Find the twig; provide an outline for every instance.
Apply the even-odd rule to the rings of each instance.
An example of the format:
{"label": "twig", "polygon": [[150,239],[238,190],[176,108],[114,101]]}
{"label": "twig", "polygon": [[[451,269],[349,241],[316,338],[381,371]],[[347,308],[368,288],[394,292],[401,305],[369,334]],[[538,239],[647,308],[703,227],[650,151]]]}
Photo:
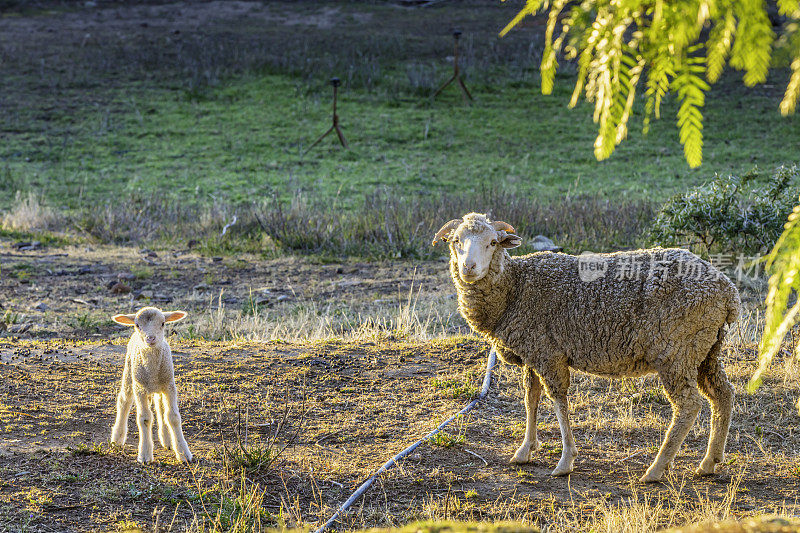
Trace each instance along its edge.
{"label": "twig", "polygon": [[481,456],[478,454],[466,449],[462,450],[480,459],[484,462],[485,466],[489,466],[488,462]]}
{"label": "twig", "polygon": [[640,450],[636,452],[616,461],[615,460],[615,464],[621,463],[639,455],[643,453],[644,453],[645,450]]}
{"label": "twig", "polygon": [[220,237],[225,236],[229,228],[236,224],[238,219],[236,215],[234,214],[232,221],[224,226],[223,228]]}
{"label": "twig", "polygon": [[767,453],[760,442],[759,442],[753,437],[747,433],[743,433],[743,435],[747,437],[753,441],[759,448],[763,455],[766,457]]}

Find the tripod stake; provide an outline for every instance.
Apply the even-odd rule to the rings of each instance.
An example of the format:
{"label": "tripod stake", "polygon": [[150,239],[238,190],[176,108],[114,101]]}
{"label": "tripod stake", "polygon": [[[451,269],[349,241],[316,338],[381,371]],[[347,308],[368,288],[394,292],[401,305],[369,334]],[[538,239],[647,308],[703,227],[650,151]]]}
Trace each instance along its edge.
{"label": "tripod stake", "polygon": [[337,104],[338,88],[341,83],[339,78],[335,77],[330,80],[330,83],[333,87],[333,115],[332,126],[315,141],[303,154],[304,155],[308,153],[313,148],[318,144],[329,134],[334,131],[335,131],[342,146],[345,149],[349,148],[348,144],[339,125],[339,117],[337,113]]}
{"label": "tripod stake", "polygon": [[459,59],[458,48],[459,37],[461,36],[462,32],[458,30],[453,31],[454,45],[454,57],[453,61],[454,69],[453,75],[435,92],[433,96],[434,99],[449,85],[455,81],[457,81],[462,91],[465,103],[469,98],[470,102],[473,98],[466,86],[461,76],[458,59]]}

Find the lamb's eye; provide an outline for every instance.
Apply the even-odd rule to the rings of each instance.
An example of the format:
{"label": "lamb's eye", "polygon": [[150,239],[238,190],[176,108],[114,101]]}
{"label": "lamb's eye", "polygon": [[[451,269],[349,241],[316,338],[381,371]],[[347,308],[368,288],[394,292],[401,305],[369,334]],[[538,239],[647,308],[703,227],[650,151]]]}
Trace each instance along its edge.
{"label": "lamb's eye", "polygon": [[459,238],[457,237],[455,237],[453,241],[455,244],[459,244],[460,242]]}
{"label": "lamb's eye", "polygon": [[497,245],[497,241],[496,240],[492,240],[490,245],[492,246],[496,246]]}

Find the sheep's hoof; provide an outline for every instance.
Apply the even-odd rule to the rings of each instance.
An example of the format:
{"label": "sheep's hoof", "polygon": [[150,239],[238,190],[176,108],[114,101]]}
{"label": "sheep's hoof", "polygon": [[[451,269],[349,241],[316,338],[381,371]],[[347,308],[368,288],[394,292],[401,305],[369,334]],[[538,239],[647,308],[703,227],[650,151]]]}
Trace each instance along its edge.
{"label": "sheep's hoof", "polygon": [[148,464],[153,462],[153,456],[148,457],[150,458],[140,456],[138,458],[137,456],[137,461],[142,464]]}
{"label": "sheep's hoof", "polygon": [[713,475],[716,470],[717,463],[710,461],[706,462],[705,460],[700,463],[699,467],[694,472],[699,476],[704,476]]}
{"label": "sheep's hoof", "polygon": [[525,464],[530,462],[531,453],[530,449],[527,453],[518,451],[515,454],[510,460],[510,464]]}

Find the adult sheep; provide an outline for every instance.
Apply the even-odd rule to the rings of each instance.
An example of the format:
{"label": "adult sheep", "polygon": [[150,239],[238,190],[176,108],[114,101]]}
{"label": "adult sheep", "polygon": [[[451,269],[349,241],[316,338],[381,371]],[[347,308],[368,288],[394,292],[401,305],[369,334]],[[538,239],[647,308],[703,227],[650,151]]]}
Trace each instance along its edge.
{"label": "adult sheep", "polygon": [[711,474],[722,460],[731,418],[734,391],[719,361],[726,325],[736,320],[740,303],[737,289],[725,275],[690,252],[679,249],[656,249],[578,256],[544,251],[514,258],[506,251],[522,244],[509,223],[489,220],[486,215],[471,213],[445,224],[433,239],[450,243],[450,272],[458,293],[459,310],[474,331],[486,338],[504,361],[523,367],[526,414],[526,436],[511,462],[526,463],[539,445],[536,430],[541,383],[552,400],[562,436],[563,453],[552,475],[565,475],[572,472],[577,451],[569,423],[567,393],[570,381],[570,368],[601,376],[616,378],[658,373],[672,407],[672,421],[656,458],[641,480],[647,482],[659,480],[677,453],[702,405],[701,393],[710,401],[712,416],[708,449],[696,472],[701,475]]}

